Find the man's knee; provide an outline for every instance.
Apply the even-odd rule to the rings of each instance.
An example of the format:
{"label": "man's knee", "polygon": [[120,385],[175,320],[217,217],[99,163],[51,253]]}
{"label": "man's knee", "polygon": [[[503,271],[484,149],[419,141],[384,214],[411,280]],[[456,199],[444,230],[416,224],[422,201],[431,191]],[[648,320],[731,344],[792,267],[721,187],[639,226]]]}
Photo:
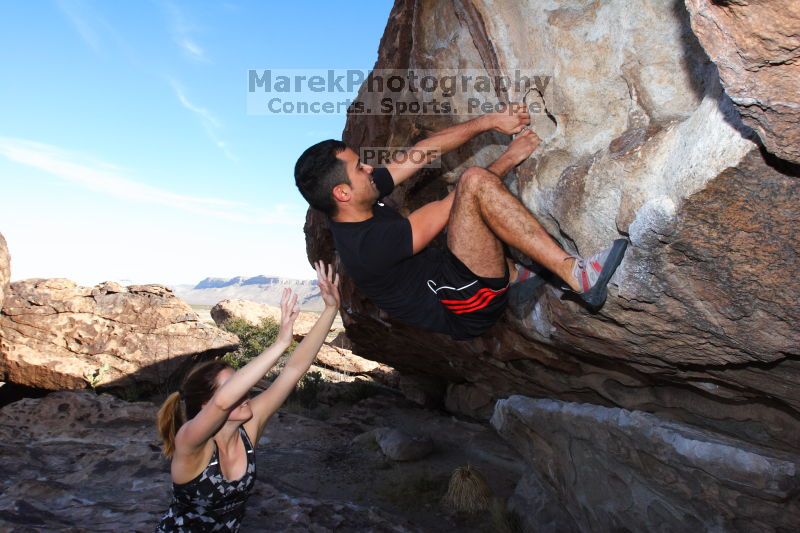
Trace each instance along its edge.
{"label": "man's knee", "polygon": [[488,182],[498,180],[496,175],[481,167],[468,167],[462,174],[457,185],[457,189],[467,192],[476,192]]}

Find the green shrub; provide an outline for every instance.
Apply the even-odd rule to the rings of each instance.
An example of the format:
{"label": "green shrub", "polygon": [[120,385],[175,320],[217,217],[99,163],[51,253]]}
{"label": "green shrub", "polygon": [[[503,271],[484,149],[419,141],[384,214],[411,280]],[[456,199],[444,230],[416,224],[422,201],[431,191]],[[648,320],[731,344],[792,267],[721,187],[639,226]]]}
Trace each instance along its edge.
{"label": "green shrub", "polygon": [[[240,341],[238,349],[225,355],[223,359],[235,369],[241,368],[275,342],[280,326],[274,319],[267,317],[258,325],[254,325],[245,320],[238,318],[229,319],[222,325],[222,329],[237,335]],[[285,353],[284,357],[292,352],[297,344],[294,340]]]}
{"label": "green shrub", "polygon": [[309,371],[303,376],[290,398],[306,409],[314,409],[318,403],[318,395],[321,384],[324,380],[322,373],[318,371]]}

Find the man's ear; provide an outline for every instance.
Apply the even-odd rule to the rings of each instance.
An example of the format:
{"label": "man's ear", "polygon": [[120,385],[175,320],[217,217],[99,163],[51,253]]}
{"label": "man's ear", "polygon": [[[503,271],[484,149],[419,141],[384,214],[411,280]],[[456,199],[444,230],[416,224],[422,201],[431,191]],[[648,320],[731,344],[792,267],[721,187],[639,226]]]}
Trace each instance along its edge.
{"label": "man's ear", "polygon": [[348,202],[352,196],[351,191],[349,185],[343,183],[335,186],[332,191],[332,194],[335,200],[339,202]]}

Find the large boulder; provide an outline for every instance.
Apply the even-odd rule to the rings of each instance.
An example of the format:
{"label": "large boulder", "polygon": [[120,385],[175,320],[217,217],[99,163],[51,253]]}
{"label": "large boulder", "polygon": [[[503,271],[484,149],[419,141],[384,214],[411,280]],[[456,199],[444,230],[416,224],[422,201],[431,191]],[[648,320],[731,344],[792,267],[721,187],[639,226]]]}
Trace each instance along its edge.
{"label": "large boulder", "polygon": [[413,461],[421,459],[431,454],[434,449],[434,443],[431,437],[426,435],[420,436],[412,436],[400,430],[392,428],[378,428],[373,431],[376,442],[385,456],[394,461]]}
{"label": "large boulder", "polygon": [[93,287],[81,287],[66,279],[31,279],[12,283],[0,316],[0,380],[43,389],[77,389],[93,386],[107,387],[152,386],[164,384],[176,373],[199,359],[223,354],[236,348],[239,342],[236,336],[200,321],[189,305],[175,297],[169,289],[155,285],[136,285],[125,287],[109,282]]}
{"label": "large boulder", "polygon": [[800,42],[800,4],[795,0],[771,0],[767,1],[749,0],[726,1],[712,0],[686,0],[686,5],[691,15],[692,28],[707,53],[718,68],[723,85],[747,124],[755,130],[769,151],[786,160],[800,163]]}
{"label": "large boulder", "polygon": [[687,531],[791,531],[800,523],[800,455],[766,449],[689,426],[668,421],[647,413],[592,405],[514,396],[498,402],[492,421],[497,430],[533,467],[518,486],[514,505],[534,531]]}
{"label": "large boulder", "polygon": [[[693,33],[689,13],[682,1],[645,0],[632,9],[629,1],[500,2],[492,0],[401,0],[395,3],[379,49],[375,69],[414,69],[417,75],[529,72],[548,80],[531,120],[544,141],[534,154],[505,179],[510,189],[568,251],[587,255],[620,237],[630,238],[629,252],[611,283],[608,301],[601,311],[593,314],[554,284],[544,284],[530,301],[514,307],[482,338],[463,343],[393,322],[362,295],[347,276],[342,280],[343,319],[356,353],[382,361],[403,372],[434,375],[448,382],[447,407],[474,416],[487,416],[496,401],[514,394],[651,413],[663,420],[731,439],[731,446],[744,451],[763,446],[765,458],[800,450],[800,280],[797,275],[800,252],[800,167],[764,151],[752,129],[742,121],[740,108],[726,94],[718,71]],[[482,135],[442,159],[442,169],[429,169],[397,188],[387,200],[405,214],[447,193],[467,166],[491,164],[511,139],[494,133]],[[342,138],[353,147],[407,147],[434,130],[472,117],[461,115],[353,115],[349,116]],[[305,227],[309,260],[336,260],[332,240],[321,214],[309,210]],[[452,96],[453,108],[464,109],[469,97],[486,101],[521,100],[522,92],[481,94],[471,87]],[[365,83],[358,96],[368,109],[392,93],[370,92]],[[734,13],[748,1],[714,3]],[[666,468],[683,468],[675,455],[665,454]],[[721,500],[708,508],[723,515],[732,509]],[[790,125],[797,122],[792,112],[772,107]],[[644,431],[630,435],[630,446],[648,441]],[[402,99],[444,97],[406,92]],[[590,460],[584,454],[574,459],[577,470]],[[531,472],[540,475],[544,464],[531,461]],[[689,500],[703,487],[674,497]],[[620,523],[606,515],[602,529]],[[727,496],[709,491],[705,501]],[[568,480],[561,480],[560,491],[569,491]],[[793,94],[788,88],[783,101],[792,102]]]}
{"label": "large boulder", "polygon": [[0,308],[2,308],[2,304],[10,281],[10,256],[5,238],[0,232]]}
{"label": "large boulder", "polygon": [[[358,292],[349,278],[342,279],[343,319],[356,351],[407,372],[434,374],[452,383],[471,386],[453,390],[451,405],[464,405],[477,414],[490,412],[491,402],[514,393],[643,410],[717,430],[761,444],[792,450],[800,444],[800,327],[800,279],[796,275],[800,244],[800,168],[762,151],[720,83],[718,72],[693,34],[686,9],[680,1],[645,0],[633,11],[627,1],[527,3],[442,0],[396,2],[380,46],[376,69],[415,69],[418,76],[456,69],[473,72],[532,72],[550,77],[534,124],[545,139],[533,156],[506,179],[511,189],[569,252],[588,254],[625,235],[632,244],[612,284],[605,308],[593,314],[554,285],[544,284],[532,300],[511,310],[486,336],[466,343],[424,333],[387,318]],[[444,157],[441,169],[431,169],[399,187],[387,201],[407,212],[446,193],[467,165],[488,165],[510,139],[491,133]],[[408,146],[434,129],[471,118],[463,115],[352,115],[348,119],[343,138],[353,146]],[[330,233],[319,214],[310,210],[305,227],[310,261],[335,259]],[[365,84],[358,97],[369,104],[387,95],[368,92]],[[487,96],[468,91],[452,97],[458,108],[469,98]]]}
{"label": "large boulder", "polygon": [[[150,403],[128,403],[106,394],[97,395],[88,391],[62,391],[37,399],[25,399],[6,406],[0,411],[0,468],[4,472],[0,484],[0,531],[152,531],[170,503],[171,489],[168,460],[162,457],[155,427],[156,407]],[[300,494],[289,494],[265,482],[263,473],[250,497],[242,527],[244,531],[294,532],[343,530],[358,531],[404,532],[415,530],[404,525],[404,521],[376,509],[343,501],[319,500]],[[257,461],[269,473],[268,452],[259,451]]]}
{"label": "large boulder", "polygon": [[[229,320],[236,318],[241,319],[253,325],[259,325],[264,319],[271,319],[280,325],[281,312],[279,307],[238,299],[227,299],[219,302],[211,309],[210,314],[215,323],[220,326]],[[294,334],[304,337],[318,320],[320,314],[311,312],[300,312],[294,326]]]}

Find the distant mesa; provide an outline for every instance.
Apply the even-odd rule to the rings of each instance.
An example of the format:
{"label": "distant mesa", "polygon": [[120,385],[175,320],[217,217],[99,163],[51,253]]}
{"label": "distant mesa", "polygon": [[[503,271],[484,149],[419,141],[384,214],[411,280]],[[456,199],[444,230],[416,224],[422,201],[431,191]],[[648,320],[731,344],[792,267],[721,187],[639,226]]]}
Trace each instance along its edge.
{"label": "distant mesa", "polygon": [[194,288],[199,289],[220,288],[229,286],[242,284],[243,277],[238,276],[233,278],[228,279],[220,278],[206,278],[197,284]]}
{"label": "distant mesa", "polygon": [[301,307],[308,311],[320,311],[324,305],[319,295],[316,280],[302,280],[259,275],[251,277],[238,276],[231,278],[225,278],[207,277],[195,285],[176,285],[172,287],[176,294],[191,305],[214,305],[223,300],[245,300],[275,306],[279,305],[283,289],[288,287],[297,295]]}
{"label": "distant mesa", "polygon": [[236,285],[265,285],[306,284],[316,287],[316,280],[298,280],[275,277],[269,277],[262,275],[246,278],[239,276],[230,279],[220,278],[213,278],[209,277],[204,279],[197,284],[193,289],[200,289],[221,288]]}
{"label": "distant mesa", "polygon": [[[259,285],[280,284],[282,279],[278,278],[270,278],[262,275],[260,276],[256,276],[242,281],[241,285]],[[317,284],[314,280],[313,285]]]}

